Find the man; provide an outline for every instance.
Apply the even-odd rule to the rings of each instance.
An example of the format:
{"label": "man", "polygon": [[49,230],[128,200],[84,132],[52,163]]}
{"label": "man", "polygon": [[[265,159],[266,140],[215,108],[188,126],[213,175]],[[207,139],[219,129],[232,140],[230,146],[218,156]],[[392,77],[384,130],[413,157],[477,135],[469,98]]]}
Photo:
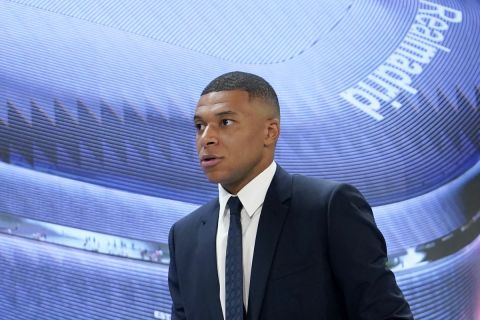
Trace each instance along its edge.
{"label": "man", "polygon": [[170,254],[169,285],[172,298],[172,318],[193,320],[240,319],[291,319],[295,320],[312,319],[412,319],[410,309],[395,281],[394,274],[385,267],[387,257],[385,241],[375,224],[371,208],[356,189],[348,185],[286,173],[273,159],[276,144],[280,131],[280,116],[278,100],[274,90],[263,78],[248,73],[233,72],[222,75],[211,82],[203,91],[195,110],[196,143],[200,164],[209,180],[218,184],[219,196],[179,221],[171,229],[169,238]]}

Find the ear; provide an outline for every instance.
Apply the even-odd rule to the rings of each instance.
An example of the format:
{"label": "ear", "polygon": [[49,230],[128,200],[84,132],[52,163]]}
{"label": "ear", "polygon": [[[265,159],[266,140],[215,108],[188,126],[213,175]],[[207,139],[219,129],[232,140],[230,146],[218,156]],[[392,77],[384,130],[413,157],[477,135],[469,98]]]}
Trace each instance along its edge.
{"label": "ear", "polygon": [[265,124],[265,128],[264,147],[265,145],[267,147],[273,145],[274,147],[278,139],[280,132],[280,122],[278,118],[271,118],[273,119],[268,119]]}

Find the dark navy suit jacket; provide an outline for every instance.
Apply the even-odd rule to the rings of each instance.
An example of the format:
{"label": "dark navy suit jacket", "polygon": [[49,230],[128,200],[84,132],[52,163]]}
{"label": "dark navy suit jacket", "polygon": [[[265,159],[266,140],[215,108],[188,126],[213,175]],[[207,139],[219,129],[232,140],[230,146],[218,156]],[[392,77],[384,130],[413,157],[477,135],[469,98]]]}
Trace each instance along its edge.
{"label": "dark navy suit jacket", "polygon": [[[297,175],[290,175],[278,166],[263,205],[256,238],[252,268],[247,316],[247,320],[318,319],[332,320],[343,319],[413,319],[409,307],[396,283],[393,273],[385,267],[387,257],[385,241],[375,223],[371,209],[360,193],[353,186]],[[215,199],[178,221],[171,229],[169,237],[170,257],[169,283],[172,300],[172,319],[205,320],[223,319],[220,301],[216,257],[216,234],[219,211],[218,199]]]}

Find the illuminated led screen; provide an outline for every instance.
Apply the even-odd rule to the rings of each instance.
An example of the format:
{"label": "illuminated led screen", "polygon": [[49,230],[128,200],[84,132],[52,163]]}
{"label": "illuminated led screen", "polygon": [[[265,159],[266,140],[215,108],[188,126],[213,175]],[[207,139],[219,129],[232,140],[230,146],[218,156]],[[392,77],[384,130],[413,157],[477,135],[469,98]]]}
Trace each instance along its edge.
{"label": "illuminated led screen", "polygon": [[2,319],[170,319],[170,300],[167,283],[169,256],[167,241],[170,225],[216,195],[217,187],[206,180],[199,166],[194,145],[193,111],[201,90],[210,80],[225,72],[237,70],[255,73],[267,79],[276,90],[281,104],[282,130],[275,160],[289,172],[346,182],[357,186],[372,205],[377,222],[387,241],[390,265],[417,319],[480,319],[480,43],[480,3],[476,1],[411,0],[405,1],[242,1],[208,2],[178,1],[98,1],[8,0],[0,2],[0,314]]}

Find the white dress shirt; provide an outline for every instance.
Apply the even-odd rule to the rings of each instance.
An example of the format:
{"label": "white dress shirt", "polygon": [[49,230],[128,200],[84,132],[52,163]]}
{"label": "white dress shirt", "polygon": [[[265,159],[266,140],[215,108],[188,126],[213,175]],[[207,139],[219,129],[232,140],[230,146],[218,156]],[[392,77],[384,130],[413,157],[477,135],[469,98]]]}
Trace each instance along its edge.
{"label": "white dress shirt", "polygon": [[[263,172],[258,175],[240,190],[237,194],[243,206],[241,213],[242,235],[242,243],[244,284],[243,288],[244,304],[247,311],[248,305],[248,298],[255,240],[262,208],[266,194],[275,173],[277,166],[274,160]],[[227,243],[230,218],[230,211],[227,205],[227,201],[232,195],[219,184],[219,216],[217,229],[216,244],[217,266],[220,289],[220,300],[224,318],[225,316],[225,264]]]}

